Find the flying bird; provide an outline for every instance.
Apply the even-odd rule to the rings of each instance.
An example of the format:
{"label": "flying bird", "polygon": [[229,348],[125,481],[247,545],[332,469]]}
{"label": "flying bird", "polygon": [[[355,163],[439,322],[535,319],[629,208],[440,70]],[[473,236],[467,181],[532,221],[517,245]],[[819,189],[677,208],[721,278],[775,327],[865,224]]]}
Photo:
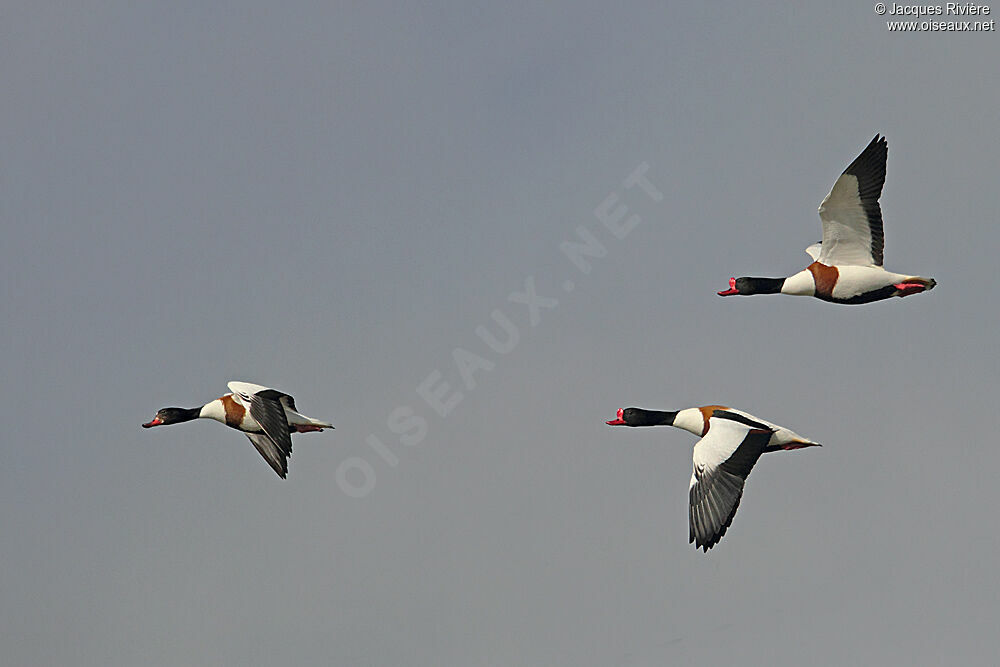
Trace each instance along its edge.
{"label": "flying bird", "polygon": [[731,523],[741,500],[745,481],[761,454],[781,450],[791,450],[820,445],[785,428],[760,419],[742,411],[718,405],[711,405],[677,411],[653,411],[634,407],[619,409],[615,420],[607,421],[607,425],[640,426],[676,426],[701,437],[693,450],[693,471],[689,488],[689,542],[706,552],[721,540]]}
{"label": "flying bird", "polygon": [[888,272],[883,267],[884,236],[882,216],[879,201],[886,175],[887,140],[877,134],[867,147],[844,171],[818,208],[823,228],[823,239],[805,250],[815,260],[805,270],[785,278],[766,278],[750,277],[730,278],[728,290],[718,292],[719,296],[769,294],[812,296],[830,302],[844,304],[862,304],[894,297],[903,297],[932,289],[936,284],[935,279]]}
{"label": "flying bird", "polygon": [[311,418],[299,413],[291,396],[280,391],[255,384],[234,381],[227,384],[230,392],[197,408],[182,408],[170,407],[159,410],[151,421],[143,424],[144,428],[185,422],[200,418],[213,419],[245,433],[257,450],[280,477],[286,478],[288,470],[287,461],[292,452],[291,434],[318,431],[328,428],[334,428],[332,424]]}

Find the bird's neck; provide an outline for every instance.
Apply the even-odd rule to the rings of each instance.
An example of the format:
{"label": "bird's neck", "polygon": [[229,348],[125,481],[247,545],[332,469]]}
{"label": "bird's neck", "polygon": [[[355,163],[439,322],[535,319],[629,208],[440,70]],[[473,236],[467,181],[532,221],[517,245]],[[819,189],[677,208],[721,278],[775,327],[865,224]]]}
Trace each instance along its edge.
{"label": "bird's neck", "polygon": [[177,412],[173,423],[182,423],[196,419],[200,417],[201,407],[196,407],[194,408],[176,408]]}
{"label": "bird's neck", "polygon": [[679,413],[675,411],[663,411],[636,409],[633,421],[635,426],[657,426],[664,425],[669,426],[674,425],[675,418]]}
{"label": "bird's neck", "polygon": [[736,287],[741,295],[766,294],[773,294],[780,293],[786,279],[784,278],[741,277],[736,280]]}

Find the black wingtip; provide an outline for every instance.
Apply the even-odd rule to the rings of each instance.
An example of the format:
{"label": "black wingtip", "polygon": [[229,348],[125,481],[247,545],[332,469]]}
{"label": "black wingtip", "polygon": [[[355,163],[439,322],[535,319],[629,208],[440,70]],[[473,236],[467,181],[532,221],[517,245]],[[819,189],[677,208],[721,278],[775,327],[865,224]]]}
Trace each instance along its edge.
{"label": "black wingtip", "polygon": [[724,409],[715,409],[711,416],[715,418],[720,418],[738,422],[750,427],[751,429],[770,432],[774,430],[767,425],[744,416]]}

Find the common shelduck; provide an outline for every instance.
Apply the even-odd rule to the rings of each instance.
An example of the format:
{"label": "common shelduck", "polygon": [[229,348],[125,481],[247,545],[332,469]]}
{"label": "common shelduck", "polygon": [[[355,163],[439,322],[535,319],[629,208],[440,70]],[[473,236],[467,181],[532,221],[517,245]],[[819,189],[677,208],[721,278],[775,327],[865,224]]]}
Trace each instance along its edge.
{"label": "common shelduck", "polygon": [[287,461],[292,452],[291,433],[321,431],[325,428],[334,428],[332,424],[304,416],[297,411],[293,397],[280,391],[255,384],[234,381],[227,384],[231,392],[200,407],[192,408],[182,408],[170,407],[159,410],[151,421],[141,425],[145,428],[184,422],[200,418],[212,419],[245,433],[257,450],[281,478],[286,478],[288,470]]}
{"label": "common shelduck", "polygon": [[848,166],[819,207],[823,230],[823,239],[805,250],[815,261],[804,270],[787,278],[764,278],[750,277],[730,278],[728,290],[718,292],[719,296],[781,293],[791,295],[814,296],[825,301],[844,304],[861,304],[894,297],[902,297],[932,289],[936,284],[935,279],[888,272],[882,267],[884,245],[883,224],[879,201],[886,175],[887,141],[877,134],[860,155]]}
{"label": "common shelduck", "polygon": [[783,450],[790,450],[821,445],[789,430],[738,410],[718,405],[712,405],[676,411],[655,411],[631,407],[618,410],[617,418],[605,423],[632,427],[666,425],[681,428],[701,437],[693,450],[693,470],[689,490],[689,541],[706,552],[722,539],[732,521],[740,502],[745,480],[762,453]]}

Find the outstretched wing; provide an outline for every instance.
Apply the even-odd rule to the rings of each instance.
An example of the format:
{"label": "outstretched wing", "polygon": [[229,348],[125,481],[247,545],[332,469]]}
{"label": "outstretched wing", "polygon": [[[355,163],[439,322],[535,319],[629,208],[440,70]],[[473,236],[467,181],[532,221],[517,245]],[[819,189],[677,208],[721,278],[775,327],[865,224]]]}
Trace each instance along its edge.
{"label": "outstretched wing", "polygon": [[296,412],[294,399],[289,395],[274,389],[251,383],[232,381],[227,384],[234,396],[240,403],[249,408],[250,414],[263,430],[262,434],[246,433],[253,445],[280,477],[287,478],[287,461],[292,452],[291,432],[287,419],[286,409]]}
{"label": "outstretched wing", "polygon": [[261,394],[276,398],[289,409],[297,412],[293,397],[283,392],[256,384],[237,381],[232,381],[227,384],[230,391],[244,399],[248,406],[250,402],[250,397],[256,394]]}
{"label": "outstretched wing", "polygon": [[265,434],[247,433],[246,435],[257,450],[281,478],[286,478],[287,474],[287,460],[291,453],[290,448],[286,451],[282,450],[269,436]]}
{"label": "outstretched wing", "polygon": [[828,265],[844,265],[883,266],[884,238],[882,217],[879,200],[886,176],[887,144],[885,137],[876,136],[862,153],[848,166],[819,207],[819,213],[823,226],[823,236],[819,261]]}
{"label": "outstretched wing", "polygon": [[[292,445],[289,426],[287,420],[284,407],[281,400],[285,395],[275,390],[267,389],[250,395],[250,413],[260,426],[277,451],[280,456],[283,470],[278,474],[284,477],[287,472],[287,457],[291,455]],[[254,442],[266,459],[275,467],[270,457],[262,451],[258,443]]]}
{"label": "outstretched wing", "polygon": [[721,540],[733,520],[741,499],[746,478],[769,442],[773,429],[740,415],[717,409],[710,420],[709,431],[695,446],[693,456],[693,471],[689,491],[689,541],[706,552]]}

